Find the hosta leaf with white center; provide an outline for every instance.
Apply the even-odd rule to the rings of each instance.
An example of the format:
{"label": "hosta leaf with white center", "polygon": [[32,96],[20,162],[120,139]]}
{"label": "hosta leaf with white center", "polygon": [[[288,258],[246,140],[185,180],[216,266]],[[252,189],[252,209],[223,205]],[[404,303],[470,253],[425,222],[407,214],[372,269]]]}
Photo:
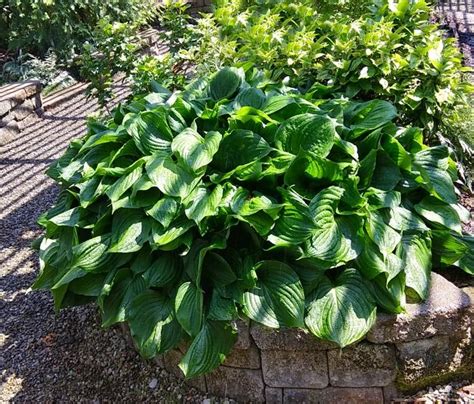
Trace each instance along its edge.
{"label": "hosta leaf with white center", "polygon": [[323,158],[328,155],[335,141],[336,134],[334,121],[330,117],[308,113],[292,117],[283,123],[278,130],[275,136],[275,144],[277,148],[283,151],[297,155],[301,150],[313,153],[317,156]]}
{"label": "hosta leaf with white center", "polygon": [[319,338],[325,339],[336,342],[339,346],[344,347],[361,339],[374,324],[376,316],[376,307],[371,298],[370,293],[362,279],[355,269],[347,269],[333,282],[327,278],[323,278],[308,300],[307,304],[308,310],[305,320],[306,325],[311,332]]}
{"label": "hosta leaf with white center", "polygon": [[128,307],[127,313],[131,334],[135,341],[142,356],[146,358],[152,358],[158,354],[163,353],[173,348],[178,345],[182,338],[182,329],[175,317],[171,300],[161,293],[153,290],[146,290],[134,298]]}
{"label": "hosta leaf with white center", "polygon": [[402,238],[399,249],[399,253],[403,263],[404,271],[406,275],[406,286],[414,290],[421,299],[426,299],[428,295],[430,282],[431,268],[431,239],[426,235],[407,235]]}
{"label": "hosta leaf with white center", "polygon": [[224,362],[226,355],[229,353],[237,338],[237,333],[229,323],[224,321],[215,321],[207,320],[200,332],[193,341],[185,355],[182,359],[179,365],[185,376],[189,378],[205,374]]}
{"label": "hosta leaf with white center", "polygon": [[194,171],[195,171],[209,164],[212,160],[219,147],[222,136],[219,132],[210,132],[204,137],[192,129],[188,128],[174,138],[171,146],[173,151]]}
{"label": "hosta leaf with white center", "polygon": [[243,310],[246,315],[253,320],[269,327],[276,328],[281,326],[294,327],[300,327],[303,325],[304,305],[304,293],[302,285],[296,273],[287,265],[281,262],[275,261],[263,261],[257,265],[256,270],[258,279],[257,285],[253,290],[244,293],[243,301],[244,305]]}

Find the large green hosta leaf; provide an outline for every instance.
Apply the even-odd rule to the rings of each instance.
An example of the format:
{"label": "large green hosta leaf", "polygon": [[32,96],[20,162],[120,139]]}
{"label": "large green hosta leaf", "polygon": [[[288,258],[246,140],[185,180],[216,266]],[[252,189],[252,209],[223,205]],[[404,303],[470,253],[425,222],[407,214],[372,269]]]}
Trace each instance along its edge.
{"label": "large green hosta leaf", "polygon": [[301,244],[306,240],[311,237],[311,233],[315,226],[309,212],[309,208],[301,196],[292,190],[286,191],[282,191],[285,202],[279,218],[276,222],[273,231],[268,237],[268,241],[277,246],[288,246]]}
{"label": "large green hosta leaf", "polygon": [[146,166],[146,171],[150,179],[163,194],[172,197],[186,198],[194,188],[200,180],[200,177],[196,176],[189,172],[183,167],[179,163],[175,163],[170,157],[164,157],[160,154],[159,154],[152,157],[152,158]]}
{"label": "large green hosta leaf", "polygon": [[415,154],[414,158],[414,162],[423,177],[425,188],[442,201],[449,203],[456,203],[457,199],[456,195],[455,195],[453,182],[448,172],[448,164],[449,153],[447,148],[443,146],[438,146],[423,150]]}
{"label": "large green hosta leaf", "polygon": [[[315,226],[311,237],[305,245],[305,256],[312,257],[335,264],[349,261],[356,258],[360,251],[360,239],[358,233],[358,223],[359,219],[353,218],[336,217],[335,212],[338,205],[344,193],[344,189],[339,187],[332,186],[320,192],[311,201],[309,207],[310,214],[313,219]],[[347,223],[348,219],[351,223]]]}
{"label": "large green hosta leaf", "polygon": [[357,137],[369,130],[373,130],[378,128],[393,120],[398,115],[395,107],[387,101],[375,100],[366,102],[357,104],[355,103],[344,112],[344,117],[353,134],[353,138]]}
{"label": "large green hosta leaf", "polygon": [[220,144],[219,149],[213,160],[213,165],[223,172],[228,172],[240,166],[256,161],[269,154],[271,149],[268,143],[259,135],[247,130],[233,130],[225,135]]}
{"label": "large green hosta leaf", "polygon": [[318,286],[308,298],[308,311],[305,321],[307,327],[317,337],[335,342],[342,347],[349,345],[361,339],[369,330],[375,322],[376,314],[376,307],[366,286],[356,269],[347,269],[333,282],[327,278],[322,278]]}
{"label": "large green hosta leaf", "polygon": [[160,108],[159,110],[143,112],[138,115],[129,117],[124,124],[127,128],[127,130],[134,140],[136,145],[141,152],[145,154],[153,154],[157,152],[169,152],[171,148],[172,134],[171,130],[167,122],[166,112]]}
{"label": "large green hosta leaf", "polygon": [[188,349],[185,355],[182,359],[179,365],[185,376],[189,378],[204,374],[210,371],[222,363],[234,344],[237,338],[237,333],[230,324],[229,322],[219,321],[212,321],[208,320],[205,324]]}
{"label": "large green hosta leaf", "polygon": [[219,132],[208,132],[204,138],[197,132],[189,128],[188,128],[174,138],[171,146],[173,151],[194,171],[195,171],[209,164],[212,160],[219,147],[222,136]]}
{"label": "large green hosta leaf", "polygon": [[152,358],[158,354],[163,353],[175,347],[182,340],[182,328],[176,320],[173,309],[173,305],[171,300],[161,293],[153,290],[147,290],[135,297],[129,305],[127,311],[127,315],[131,333],[142,356],[146,358]]}
{"label": "large green hosta leaf", "polygon": [[112,224],[111,244],[108,252],[114,252],[127,253],[139,251],[143,245],[148,239],[150,231],[150,223],[141,210],[135,209],[120,209],[114,217]]}
{"label": "large green hosta leaf", "polygon": [[203,319],[203,300],[204,294],[202,290],[191,282],[187,282],[182,284],[178,290],[175,300],[175,304],[176,316],[178,321],[186,332],[193,337],[197,335],[201,327]]}
{"label": "large green hosta leaf", "polygon": [[460,234],[462,231],[461,222],[457,210],[452,206],[430,196],[424,198],[421,202],[414,206],[415,211],[428,221],[449,229]]}
{"label": "large green hosta leaf", "polygon": [[230,98],[237,90],[240,86],[243,80],[243,71],[239,69],[232,67],[227,67],[220,70],[212,79],[210,83],[210,93],[213,99],[217,101],[226,98]]}
{"label": "large green hosta leaf", "polygon": [[283,123],[278,130],[275,136],[275,144],[278,149],[297,155],[301,150],[313,153],[319,157],[325,158],[329,153],[335,141],[336,134],[334,121],[330,117],[314,114],[303,114],[292,117]]}
{"label": "large green hosta leaf", "polygon": [[286,264],[276,261],[263,261],[257,265],[256,270],[258,278],[257,286],[251,291],[244,293],[243,301],[244,305],[243,310],[246,315],[253,320],[269,327],[276,328],[281,326],[294,327],[300,327],[303,325],[304,305],[304,293],[302,285],[296,273]]}
{"label": "large green hosta leaf", "polygon": [[400,250],[400,256],[403,262],[403,266],[406,277],[406,285],[415,291],[421,299],[426,299],[429,292],[431,269],[431,239],[426,235],[408,235],[403,237],[399,248]]}

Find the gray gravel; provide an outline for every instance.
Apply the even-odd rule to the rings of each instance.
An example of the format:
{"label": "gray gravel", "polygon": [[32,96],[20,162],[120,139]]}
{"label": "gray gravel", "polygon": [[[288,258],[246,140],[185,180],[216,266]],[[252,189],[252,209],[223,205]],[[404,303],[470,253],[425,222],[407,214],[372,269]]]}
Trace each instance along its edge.
{"label": "gray gravel", "polygon": [[[0,403],[12,402],[201,402],[204,398],[198,392],[183,385],[151,362],[145,362],[129,347],[118,329],[101,329],[97,311],[91,306],[68,309],[58,314],[54,313],[52,300],[48,292],[31,291],[30,287],[38,270],[36,254],[30,249],[30,244],[41,233],[35,219],[53,204],[57,195],[57,190],[52,181],[45,176],[44,172],[49,164],[61,155],[70,140],[82,135],[85,130],[85,116],[98,111],[95,103],[80,95],[49,111],[41,119],[33,115],[23,122],[24,129],[19,138],[0,150]],[[118,99],[126,96],[127,90],[121,88]]]}

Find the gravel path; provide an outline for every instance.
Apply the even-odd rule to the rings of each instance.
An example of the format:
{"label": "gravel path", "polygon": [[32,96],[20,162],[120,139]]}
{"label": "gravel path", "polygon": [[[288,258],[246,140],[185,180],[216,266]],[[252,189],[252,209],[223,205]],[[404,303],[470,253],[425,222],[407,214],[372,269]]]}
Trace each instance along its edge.
{"label": "gravel path", "polygon": [[[97,111],[97,106],[81,94],[48,112],[41,119],[33,115],[23,122],[24,129],[19,138],[0,150],[0,403],[13,402],[180,402],[184,401],[201,402],[204,398],[197,392],[184,386],[151,362],[145,362],[129,347],[118,329],[101,329],[96,310],[91,306],[68,309],[58,314],[54,313],[52,300],[49,293],[29,290],[37,271],[37,257],[30,247],[31,242],[41,233],[35,222],[37,217],[54,203],[58,190],[44,174],[48,165],[61,155],[69,141],[84,134],[86,116]],[[127,90],[122,88],[118,90],[118,99],[127,96]]]}

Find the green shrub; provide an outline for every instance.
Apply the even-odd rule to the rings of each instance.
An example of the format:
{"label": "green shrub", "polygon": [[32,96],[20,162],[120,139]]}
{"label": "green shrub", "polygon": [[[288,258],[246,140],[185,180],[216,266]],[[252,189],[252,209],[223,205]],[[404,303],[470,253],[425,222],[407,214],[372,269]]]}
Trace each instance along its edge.
{"label": "green shrub", "polygon": [[72,142],[63,156],[47,172],[62,188],[57,205],[38,220],[45,230],[39,250],[41,272],[34,287],[51,289],[57,308],[95,301],[100,306],[104,326],[127,321],[140,352],[147,358],[169,350],[184,340],[191,343],[179,366],[188,378],[202,374],[221,364],[237,337],[231,322],[241,315],[269,327],[306,327],[313,335],[345,346],[361,339],[373,324],[377,309],[400,314],[404,310],[406,295],[422,300],[427,296],[432,263],[437,267],[454,265],[473,274],[473,238],[462,234],[461,220],[469,214],[458,204],[453,184],[456,170],[445,146],[426,147],[419,129],[396,127],[396,109],[386,101],[353,102],[346,99],[328,100],[320,99],[321,86],[315,86],[304,96],[295,90],[272,81],[257,71],[227,68],[210,77],[193,82],[182,92],[170,93],[164,88],[119,107],[107,122],[90,124],[86,137]]}
{"label": "green shrub", "polygon": [[[216,62],[221,66],[250,62],[260,68],[272,71],[275,78],[289,77],[292,84],[305,88],[315,82],[330,86],[332,92],[340,92],[349,97],[369,100],[375,98],[385,99],[395,104],[400,113],[401,123],[423,127],[427,133],[435,133],[442,123],[448,126],[450,111],[457,105],[465,104],[467,94],[472,92],[472,87],[463,78],[462,56],[453,39],[447,39],[442,31],[430,19],[431,8],[422,0],[381,1],[366,9],[358,19],[350,10],[355,7],[349,2],[342,12],[325,12],[317,7],[318,2],[303,0],[264,0],[260,1],[217,1],[214,13],[197,22],[196,34],[202,36],[201,43],[188,53],[188,57],[196,62],[202,72],[214,72]],[[367,3],[360,2],[364,8]]]}
{"label": "green shrub", "polygon": [[112,21],[125,22],[144,22],[153,15],[154,5],[154,0],[115,0],[109,1],[91,0],[87,1],[79,0],[44,0],[40,1],[26,0],[5,0],[0,8],[0,48],[7,48],[13,50],[22,49],[37,56],[42,56],[52,47],[61,60],[68,60],[80,50],[84,41],[90,37],[91,33],[99,20],[106,17]]}

